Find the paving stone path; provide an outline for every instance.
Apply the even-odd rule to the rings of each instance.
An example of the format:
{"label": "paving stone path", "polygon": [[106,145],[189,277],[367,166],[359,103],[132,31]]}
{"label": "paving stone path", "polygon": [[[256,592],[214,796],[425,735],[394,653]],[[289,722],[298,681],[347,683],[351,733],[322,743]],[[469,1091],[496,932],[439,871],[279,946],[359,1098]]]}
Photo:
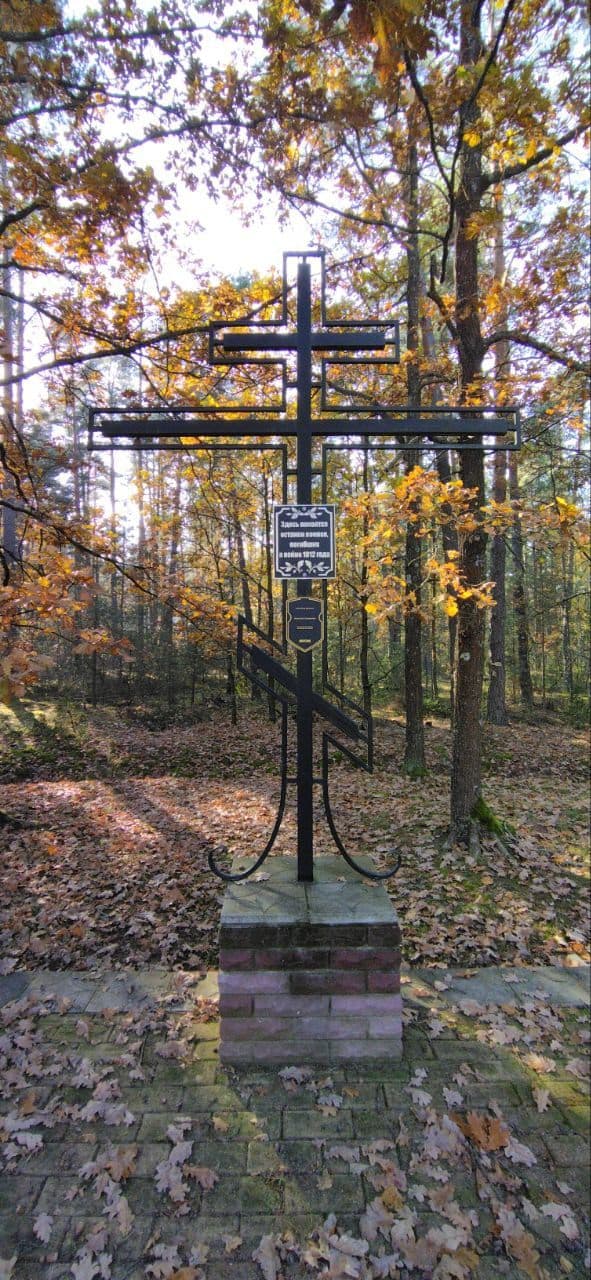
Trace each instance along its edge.
{"label": "paving stone path", "polygon": [[0,1280],[168,1280],[300,1280],[312,1276],[446,1280],[586,1276],[589,1189],[588,968],[571,969],[408,970],[402,974],[406,1026],[403,1057],[388,1064],[233,1071],[218,1064],[217,975],[172,974],[161,970],[91,973],[11,973],[0,979],[0,1141]]}

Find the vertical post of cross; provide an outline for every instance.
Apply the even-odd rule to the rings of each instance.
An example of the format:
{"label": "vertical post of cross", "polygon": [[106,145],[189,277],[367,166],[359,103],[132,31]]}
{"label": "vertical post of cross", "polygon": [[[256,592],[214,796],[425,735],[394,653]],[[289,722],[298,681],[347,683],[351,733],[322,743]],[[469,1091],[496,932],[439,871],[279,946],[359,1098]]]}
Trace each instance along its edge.
{"label": "vertical post of cross", "polygon": [[[297,881],[313,882],[313,711],[312,707],[313,677],[312,653],[297,652],[298,703],[297,712]],[[312,502],[312,348],[311,275],[310,264],[305,261],[298,263],[297,291],[297,504]],[[298,580],[297,593],[299,597],[308,595],[308,581]]]}

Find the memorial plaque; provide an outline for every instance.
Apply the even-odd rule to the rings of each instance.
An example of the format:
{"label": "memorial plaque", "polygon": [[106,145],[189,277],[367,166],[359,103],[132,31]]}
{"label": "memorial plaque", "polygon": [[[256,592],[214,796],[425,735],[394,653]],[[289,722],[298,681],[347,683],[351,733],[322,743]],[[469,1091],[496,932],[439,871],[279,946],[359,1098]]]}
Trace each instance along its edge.
{"label": "memorial plaque", "polygon": [[294,579],[298,580],[335,578],[336,572],[334,504],[305,504],[278,505],[274,506],[274,577],[281,579]]}
{"label": "memorial plaque", "polygon": [[323,604],[320,599],[299,596],[287,601],[287,631],[289,642],[302,652],[307,652],[322,642],[323,634]]}

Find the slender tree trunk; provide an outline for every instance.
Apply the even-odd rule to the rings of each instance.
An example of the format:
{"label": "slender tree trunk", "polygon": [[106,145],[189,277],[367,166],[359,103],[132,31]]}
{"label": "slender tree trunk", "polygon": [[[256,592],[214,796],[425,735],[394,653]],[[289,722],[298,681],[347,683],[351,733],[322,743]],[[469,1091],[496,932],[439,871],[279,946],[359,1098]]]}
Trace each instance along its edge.
{"label": "slender tree trunk", "polygon": [[[455,673],[456,659],[457,615],[447,617],[448,637],[448,655],[450,690],[450,716],[452,727],[455,710]],[[430,317],[425,313],[421,321],[423,344],[427,359],[434,361],[436,357],[435,337]],[[437,450],[435,463],[439,479],[443,485],[452,479],[452,473],[449,453],[443,450]],[[450,551],[456,554],[459,548],[457,532],[452,522],[444,524],[441,529],[443,548],[447,557]],[[440,388],[433,386],[431,400],[433,408],[438,402],[440,397]],[[425,292],[423,277],[421,275],[421,289]],[[451,515],[450,510],[443,508],[443,514]]]}
{"label": "slender tree trunk", "polygon": [[[425,773],[423,705],[421,593],[421,540],[414,523],[409,519],[406,526],[405,543],[405,570],[406,592],[411,602],[405,614],[405,738],[404,771],[410,776],[419,776]],[[413,119],[409,112],[409,130],[407,202],[408,222],[407,261],[408,274],[407,291],[407,345],[410,358],[407,364],[407,386],[409,405],[417,410],[420,406],[421,390],[419,366],[420,308],[421,277],[418,232],[418,162],[417,147],[413,135]],[[407,474],[422,463],[420,450],[404,451],[404,461]]]}
{"label": "slender tree trunk", "polygon": [[572,702],[575,692],[571,635],[571,601],[573,593],[574,571],[574,545],[571,541],[568,547],[562,549],[561,557],[562,565],[563,594],[562,609],[562,646],[564,687]]}
{"label": "slender tree trunk", "polygon": [[166,590],[166,601],[163,608],[161,629],[165,666],[166,689],[167,701],[171,709],[177,704],[177,659],[174,636],[174,598],[178,575],[180,538],[180,506],[182,475],[180,466],[177,466],[174,484],[171,520],[170,521],[170,542]]}
{"label": "slender tree trunk", "polygon": [[[3,413],[2,440],[7,460],[10,460],[16,417],[16,399],[12,379],[16,371],[17,357],[15,342],[14,307],[10,295],[12,284],[11,271],[7,256],[3,260],[0,276],[4,292],[1,302],[2,340],[2,361],[5,384],[3,389],[2,406]],[[18,554],[16,512],[14,508],[15,486],[9,470],[3,466],[3,487],[7,505],[2,504],[2,533],[3,577],[9,578],[18,563]],[[6,170],[5,159],[0,162],[0,174],[5,179]]]}
{"label": "slender tree trunk", "polygon": [[[506,551],[505,536],[501,533],[496,533],[492,538],[490,578],[494,583],[493,591],[495,603],[492,611],[490,627],[490,674],[487,704],[487,718],[491,724],[506,725],[508,721],[506,702]],[[505,280],[505,261],[502,193],[499,188],[495,194],[497,217],[495,232],[495,280],[502,291]],[[507,494],[507,456],[505,450],[498,450],[494,457],[493,497],[496,503],[505,503]],[[495,346],[495,376],[497,385],[501,390],[509,372],[510,352],[509,343],[504,340]],[[507,320],[507,309],[503,307],[500,319],[501,326],[505,327]]]}
{"label": "slender tree trunk", "polygon": [[[534,707],[534,697],[529,655],[529,640],[528,613],[525,580],[525,567],[524,550],[521,523],[516,512],[512,527],[511,544],[513,563],[513,601],[517,639],[518,678],[522,705],[529,709]],[[510,499],[517,504],[520,497],[517,457],[512,452],[509,463]]]}
{"label": "slender tree trunk", "polygon": [[[482,733],[481,708],[485,651],[485,616],[471,598],[459,601],[458,624],[458,654],[452,763],[451,812],[451,837],[465,842],[470,838],[475,810],[481,796],[481,755]],[[460,183],[456,203],[456,297],[454,318],[460,362],[462,392],[466,397],[480,386],[484,352],[479,313],[478,235],[474,233],[474,218],[480,210],[482,162],[481,147],[462,143]],[[475,587],[485,579],[487,538],[482,523],[481,510],[485,501],[484,455],[481,449],[460,451],[460,472],[462,484],[475,492],[471,505],[475,520],[475,530],[463,537],[460,546],[460,564],[467,588]],[[479,61],[483,50],[480,28],[481,7],[472,0],[462,0],[460,15],[460,64],[471,68]],[[468,98],[462,110],[462,124],[465,131],[477,125],[478,109],[476,102]]]}

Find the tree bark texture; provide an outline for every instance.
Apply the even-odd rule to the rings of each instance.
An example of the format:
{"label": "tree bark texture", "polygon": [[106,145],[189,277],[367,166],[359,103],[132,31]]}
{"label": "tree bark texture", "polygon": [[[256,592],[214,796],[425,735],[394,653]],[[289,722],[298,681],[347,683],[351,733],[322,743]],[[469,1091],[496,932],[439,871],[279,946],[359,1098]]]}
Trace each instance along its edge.
{"label": "tree bark texture", "polygon": [[[481,705],[484,669],[485,637],[485,616],[471,598],[459,601],[458,624],[458,651],[452,765],[451,808],[451,833],[454,840],[469,840],[474,808],[480,798],[481,784],[481,744],[482,736]],[[475,232],[474,216],[480,211],[482,188],[482,158],[480,145],[469,146],[464,140],[461,149],[461,171],[456,203],[456,293],[454,318],[460,364],[462,396],[467,399],[479,386],[484,354],[479,309],[478,236]],[[460,472],[462,484],[475,491],[472,504],[476,522],[476,530],[464,536],[460,546],[460,565],[467,588],[476,586],[486,578],[486,537],[479,512],[485,500],[484,454],[480,449],[460,452]],[[480,30],[481,6],[470,0],[463,0],[461,7],[460,44],[460,64],[473,67],[482,55],[483,49]],[[479,113],[477,102],[468,97],[461,112],[463,131],[476,128]]]}

